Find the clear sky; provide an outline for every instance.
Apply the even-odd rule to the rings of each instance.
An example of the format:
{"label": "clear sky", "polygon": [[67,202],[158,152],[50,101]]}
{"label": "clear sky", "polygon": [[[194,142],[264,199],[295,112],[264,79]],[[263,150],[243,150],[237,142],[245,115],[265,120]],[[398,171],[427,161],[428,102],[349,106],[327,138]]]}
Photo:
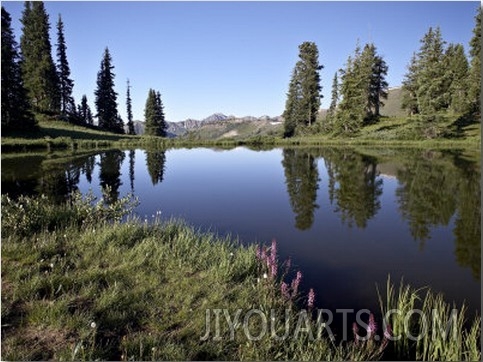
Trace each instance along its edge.
{"label": "clear sky", "polygon": [[[362,45],[372,41],[389,66],[388,81],[390,86],[400,85],[412,54],[419,49],[420,40],[430,27],[440,26],[443,37],[447,42],[462,43],[468,53],[476,11],[480,5],[480,1],[428,2],[184,2],[106,2],[45,2],[51,25],[51,40],[55,60],[56,26],[57,18],[60,13],[64,23],[68,59],[74,84],[74,94],[77,104],[85,93],[94,112],[94,90],[104,48],[108,47],[112,55],[120,114],[126,122],[126,80],[131,80],[134,119],[144,120],[144,107],[149,88],[160,90],[168,121],[179,121],[189,118],[202,119],[216,112],[241,116],[282,115],[291,72],[298,58],[298,45],[305,41],[315,41],[319,50],[319,61],[325,68],[321,71],[323,100],[322,107],[329,107],[333,74],[345,64],[348,56],[353,53],[358,38]],[[2,6],[11,14],[18,42],[21,34],[21,14],[24,2],[2,2]]]}

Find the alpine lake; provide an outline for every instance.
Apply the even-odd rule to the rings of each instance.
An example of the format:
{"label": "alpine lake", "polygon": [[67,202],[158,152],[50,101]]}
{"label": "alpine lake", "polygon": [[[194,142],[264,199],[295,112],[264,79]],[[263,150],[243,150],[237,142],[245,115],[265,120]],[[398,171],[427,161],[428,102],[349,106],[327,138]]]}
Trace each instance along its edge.
{"label": "alpine lake", "polygon": [[293,272],[299,270],[303,273],[302,290],[315,289],[317,307],[329,309],[363,309],[379,310],[377,288],[384,293],[388,276],[396,283],[402,279],[416,288],[429,287],[433,292],[443,293],[446,301],[468,305],[467,319],[479,313],[481,301],[480,271],[481,239],[480,154],[478,150],[379,149],[358,147],[310,148],[301,147],[260,150],[239,147],[231,149],[191,148],[119,150],[24,155],[2,154],[1,191],[11,196],[44,194],[62,203],[75,189],[85,194],[90,190],[100,198],[102,187],[110,186],[107,202],[131,193],[140,200],[134,212],[142,222],[151,222],[160,216],[162,220],[181,219],[200,230],[234,237],[244,244],[256,243],[269,245],[274,238],[277,242],[280,262],[290,258]]}

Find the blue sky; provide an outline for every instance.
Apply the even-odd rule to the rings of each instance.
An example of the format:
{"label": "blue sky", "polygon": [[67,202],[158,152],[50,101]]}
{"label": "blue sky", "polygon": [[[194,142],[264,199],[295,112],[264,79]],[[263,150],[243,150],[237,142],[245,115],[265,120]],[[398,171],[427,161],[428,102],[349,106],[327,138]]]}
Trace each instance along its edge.
{"label": "blue sky", "polygon": [[[348,56],[353,53],[358,38],[362,45],[372,41],[389,66],[388,81],[390,86],[400,85],[412,54],[419,49],[420,40],[430,27],[440,26],[443,37],[447,42],[462,43],[467,51],[479,2],[376,2],[116,2],[45,2],[51,25],[51,41],[55,57],[56,32],[55,25],[60,13],[64,23],[68,58],[74,83],[74,95],[77,103],[85,93],[94,112],[94,90],[104,48],[109,47],[113,60],[120,115],[126,120],[126,80],[130,78],[134,118],[143,120],[145,103],[149,88],[161,91],[167,120],[180,121],[189,118],[202,119],[216,112],[241,116],[279,115],[283,112],[290,76],[298,56],[298,45],[305,41],[315,41],[319,50],[319,61],[325,68],[321,71],[323,100],[322,107],[327,107],[330,102],[331,83],[334,73],[345,64]],[[2,6],[11,14],[13,26],[19,42],[21,31],[20,19],[24,2],[3,2]]]}

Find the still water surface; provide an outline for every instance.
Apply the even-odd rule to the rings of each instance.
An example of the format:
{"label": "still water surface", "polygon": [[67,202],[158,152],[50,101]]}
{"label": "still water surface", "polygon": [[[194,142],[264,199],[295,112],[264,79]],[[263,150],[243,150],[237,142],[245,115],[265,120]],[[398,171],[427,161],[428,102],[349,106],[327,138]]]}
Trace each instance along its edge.
{"label": "still water surface", "polygon": [[278,242],[281,261],[290,257],[293,265],[303,273],[303,287],[316,289],[318,306],[334,310],[344,308],[366,308],[378,310],[376,284],[383,289],[389,274],[396,282],[402,278],[416,287],[430,286],[434,291],[443,292],[448,301],[466,302],[470,308],[470,317],[480,308],[480,159],[458,151],[384,150],[372,156],[349,149],[301,148],[255,151],[242,148],[219,150],[199,148],[191,149],[112,151],[64,159],[46,158],[41,156],[2,158],[2,192],[14,195],[45,193],[60,201],[71,191],[77,189],[84,193],[91,189],[99,196],[101,186],[109,185],[112,189],[112,200],[132,192],[141,200],[135,212],[143,219],[150,219],[160,210],[164,219],[182,218],[199,229],[237,236],[244,243],[269,243],[274,237]]}

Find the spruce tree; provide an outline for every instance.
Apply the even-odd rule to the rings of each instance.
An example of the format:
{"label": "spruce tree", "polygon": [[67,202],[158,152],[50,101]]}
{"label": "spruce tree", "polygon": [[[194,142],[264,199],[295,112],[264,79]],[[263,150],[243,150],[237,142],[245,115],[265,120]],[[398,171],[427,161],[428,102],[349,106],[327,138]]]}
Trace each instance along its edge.
{"label": "spruce tree", "polygon": [[17,50],[18,46],[15,39],[11,25],[11,19],[10,14],[2,6],[1,11],[2,13],[1,28],[1,124],[3,130],[10,129],[31,129],[35,127],[35,121],[30,106],[26,90],[24,86],[19,62],[20,58]]}
{"label": "spruce tree", "polygon": [[419,73],[417,79],[417,89],[416,93],[418,104],[418,108],[421,114],[427,115],[431,115],[443,109],[447,106],[448,90],[445,86],[445,82],[446,76],[443,64],[444,54],[444,44],[439,27],[434,30],[430,27],[429,31],[425,35],[421,41],[422,45],[418,55],[420,66]]}
{"label": "spruce tree", "polygon": [[114,76],[111,56],[107,47],[106,46],[100,68],[100,70],[97,75],[97,88],[95,92],[95,104],[97,112],[98,125],[105,130],[117,133],[123,133],[122,124],[119,124],[119,121],[117,107],[117,94],[114,89]]}
{"label": "spruce tree", "polygon": [[284,137],[292,137],[295,133],[296,128],[300,121],[300,113],[299,111],[301,95],[300,80],[298,74],[298,68],[300,62],[298,62],[292,73],[292,77],[289,86],[285,108],[283,115],[284,121]]}
{"label": "spruce tree", "polygon": [[65,42],[64,27],[62,20],[60,13],[57,24],[57,69],[59,81],[60,95],[60,111],[63,116],[75,114],[75,104],[72,95],[72,91],[74,83],[72,79],[70,79],[70,68],[68,63],[66,51],[67,47]]}
{"label": "spruce tree", "polygon": [[418,61],[417,55],[414,53],[408,66],[408,71],[405,75],[403,82],[402,89],[402,97],[401,108],[407,111],[408,115],[414,115],[419,113],[417,98],[417,91],[418,87],[417,80],[419,66]]}
{"label": "spruce tree", "polygon": [[160,94],[151,88],[148,93],[148,97],[146,101],[145,110],[145,134],[152,136],[158,136],[165,137],[166,133],[167,125],[164,118],[164,112]]}
{"label": "spruce tree", "polygon": [[339,105],[337,115],[335,122],[335,129],[336,133],[348,135],[356,133],[363,125],[367,114],[368,94],[367,75],[365,76],[362,71],[361,56],[360,46],[357,44],[354,56],[349,56],[345,68],[340,70],[340,77],[341,81],[340,90],[340,94],[342,99]]}
{"label": "spruce tree", "polygon": [[78,116],[80,120],[80,123],[86,125],[93,125],[93,118],[91,110],[88,104],[87,97],[88,96],[84,95],[82,97],[81,103],[78,107]]}
{"label": "spruce tree", "polygon": [[469,68],[468,61],[464,52],[464,47],[460,44],[450,44],[446,50],[444,60],[446,71],[447,80],[446,81],[446,86],[448,89],[448,98],[446,99],[447,107],[453,112],[461,114],[466,112],[469,108],[467,83],[468,79],[468,72]]}
{"label": "spruce tree", "polygon": [[373,120],[378,120],[380,116],[380,107],[384,105],[382,99],[387,99],[388,95],[388,84],[385,78],[387,75],[388,67],[382,56],[378,55],[375,45],[371,44],[368,46],[371,57],[371,70],[369,84],[369,101],[370,115]]}
{"label": "spruce tree", "polygon": [[338,91],[339,86],[338,82],[338,78],[337,71],[334,75],[332,86],[331,98],[331,102],[329,108],[330,115],[331,113],[332,115],[335,111],[336,110],[339,98]]}
{"label": "spruce tree", "polygon": [[162,137],[166,137],[167,135],[167,131],[168,125],[165,119],[164,108],[161,98],[161,95],[159,91],[156,94],[156,103],[157,117],[159,121],[158,128],[158,135]]}
{"label": "spruce tree", "polygon": [[323,130],[327,132],[327,131],[331,131],[333,129],[333,125],[339,98],[339,92],[338,75],[336,71],[333,78],[331,96],[331,101],[327,114],[326,118],[325,123],[323,126]]}
{"label": "spruce tree", "polygon": [[21,21],[23,25],[23,33],[21,37],[22,69],[24,83],[27,90],[29,98],[34,110],[43,113],[58,114],[60,110],[60,96],[58,75],[56,69],[51,53],[51,46],[49,34],[49,19],[42,1],[37,1],[33,2],[26,2]]}
{"label": "spruce tree", "polygon": [[342,100],[340,103],[335,124],[336,130],[339,133],[351,134],[356,132],[364,125],[378,120],[380,115],[381,99],[387,98],[387,89],[388,85],[385,79],[388,68],[382,57],[378,55],[375,45],[371,43],[365,45],[363,50],[357,45],[353,56],[349,57],[345,69],[341,70],[341,80],[340,93]]}
{"label": "spruce tree", "polygon": [[285,126],[284,124],[285,132],[284,130],[285,137],[290,137],[294,135],[297,127],[304,126],[310,126],[315,123],[320,106],[321,93],[320,78],[319,71],[324,67],[318,63],[318,50],[316,44],[312,42],[304,42],[299,47],[299,56],[300,60],[296,63],[289,86],[284,114]]}
{"label": "spruce tree", "polygon": [[473,36],[470,42],[470,48],[471,64],[468,79],[468,87],[469,109],[470,112],[475,114],[477,119],[479,119],[481,112],[480,98],[481,88],[481,8],[478,6],[477,14],[475,18],[475,26],[473,30]]}
{"label": "spruce tree", "polygon": [[132,110],[132,101],[130,95],[130,83],[128,79],[127,84],[126,107],[127,107],[127,118],[128,134],[133,135],[135,135]]}

